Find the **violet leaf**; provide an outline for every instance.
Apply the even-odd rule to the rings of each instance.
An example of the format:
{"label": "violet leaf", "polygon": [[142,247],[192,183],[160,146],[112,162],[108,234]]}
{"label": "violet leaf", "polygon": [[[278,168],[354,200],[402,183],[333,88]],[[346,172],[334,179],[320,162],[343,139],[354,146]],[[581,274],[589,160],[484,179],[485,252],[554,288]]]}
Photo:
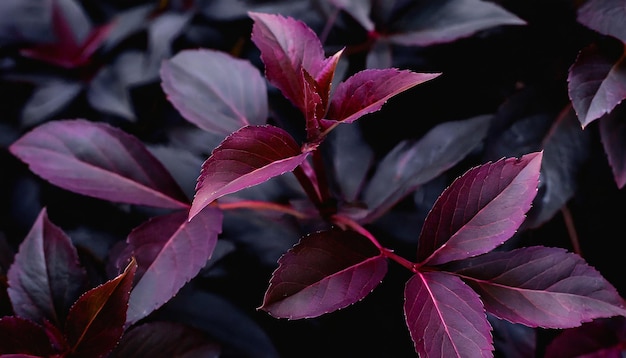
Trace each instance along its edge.
{"label": "violet leaf", "polygon": [[612,111],[626,96],[626,44],[620,44],[618,48],[600,47],[594,43],[582,49],[569,71],[568,78],[568,94],[583,128],[602,116]]}
{"label": "violet leaf", "polygon": [[493,342],[491,334],[491,327],[487,319],[480,297],[459,278],[444,272],[424,272],[416,274],[407,281],[405,288],[405,296],[404,309],[406,322],[417,353],[421,357],[493,357]]}
{"label": "violet leaf", "polygon": [[293,170],[306,159],[309,152],[302,153],[298,145],[288,132],[278,127],[269,125],[261,126],[245,126],[225,138],[219,146],[214,149],[210,157],[203,163],[196,187],[196,193],[189,214],[190,219],[196,215],[205,207],[220,197],[264,182],[272,178]]}
{"label": "violet leaf", "polygon": [[153,218],[134,229],[129,235],[127,240],[138,265],[134,287],[130,296],[126,322],[128,326],[143,318],[172,298],[184,284],[197,275],[212,254],[217,242],[217,235],[221,233],[223,216],[221,210],[214,208],[207,208],[194,217],[191,221],[187,221],[187,211],[181,211]]}
{"label": "violet leaf", "polygon": [[531,246],[508,251],[496,251],[452,264],[445,270],[450,270],[461,276],[481,297],[487,311],[499,318],[532,327],[557,328],[569,328],[578,326],[582,323],[598,318],[603,318],[626,314],[623,300],[617,291],[597,270],[590,266],[579,256],[564,249],[538,246]]}
{"label": "violet leaf", "polygon": [[133,259],[123,272],[115,278],[104,283],[84,293],[73,305],[68,315],[65,327],[65,333],[72,357],[83,358],[106,357],[117,344],[124,331],[124,326],[130,293],[137,265]]}
{"label": "violet leaf", "polygon": [[626,10],[622,0],[590,0],[583,3],[577,11],[577,20],[582,24],[602,34],[615,37],[626,44],[626,28],[623,26],[624,18],[626,18]]}
{"label": "violet leaf", "polygon": [[204,49],[182,50],[171,58],[162,62],[160,71],[162,87],[168,99],[188,121],[209,132],[225,136],[246,125],[258,125],[265,124],[268,116],[268,101],[266,84],[258,69],[249,62],[216,50]]}
{"label": "violet leaf", "polygon": [[[464,158],[481,143],[487,134],[491,118],[488,114],[463,120],[444,122],[434,127],[416,142],[404,141],[395,146],[380,162],[363,193],[363,200],[370,211],[367,221],[371,221],[383,214],[400,200],[423,184],[433,179],[456,164]],[[467,133],[473,133],[469,137]]]}
{"label": "violet leaf", "polygon": [[35,128],[9,146],[11,153],[27,164],[35,174],[64,189],[85,195],[111,201],[165,208],[188,208],[188,200],[182,190],[160,162],[148,151],[142,142],[135,137],[119,129],[102,122],[93,122],[81,119],[50,121]]}
{"label": "violet leaf", "polygon": [[330,230],[313,233],[302,238],[300,242],[281,257],[278,262],[279,266],[274,272],[260,308],[278,318],[298,319],[316,317],[351,305],[367,296],[383,279],[387,271],[387,259],[367,238],[353,231]]}
{"label": "violet leaf", "polygon": [[20,245],[14,260],[7,273],[8,283],[8,292],[15,315],[41,324],[45,319],[57,325],[62,324],[71,306],[84,290],[87,278],[86,270],[80,264],[77,252],[70,239],[62,230],[48,219],[47,212],[44,207],[26,237]]}
{"label": "violet leaf", "polygon": [[622,356],[624,343],[626,343],[626,319],[622,316],[614,316],[616,317],[598,319],[590,322],[584,323],[580,326],[564,330],[557,334],[555,338],[546,346],[545,358],[573,357],[614,357],[618,358]]}
{"label": "violet leaf", "polygon": [[438,198],[425,220],[418,242],[417,260],[422,264],[435,265],[479,255],[490,251],[510,238],[520,226],[536,195],[543,152],[533,152],[518,158],[504,158],[495,162],[490,162],[470,169],[452,183]]}
{"label": "violet leaf", "polygon": [[52,345],[44,327],[28,319],[12,316],[5,316],[0,319],[0,355],[4,357],[5,355],[19,357],[19,356],[26,357],[30,356],[35,357],[47,357],[52,356],[57,353]]}
{"label": "violet leaf", "polygon": [[401,70],[393,68],[386,69],[366,69],[351,76],[344,81],[339,83],[332,96],[325,122],[326,126],[336,124],[333,122],[351,123],[364,115],[378,111],[390,98],[415,86],[438,77],[441,73],[418,73],[407,70]]}
{"label": "violet leaf", "polygon": [[621,104],[612,112],[599,120],[600,138],[612,172],[614,180],[618,188],[623,189],[626,185],[626,156],[624,155],[626,148],[624,138],[626,138],[626,127],[624,123],[624,114],[626,114],[626,104]]}

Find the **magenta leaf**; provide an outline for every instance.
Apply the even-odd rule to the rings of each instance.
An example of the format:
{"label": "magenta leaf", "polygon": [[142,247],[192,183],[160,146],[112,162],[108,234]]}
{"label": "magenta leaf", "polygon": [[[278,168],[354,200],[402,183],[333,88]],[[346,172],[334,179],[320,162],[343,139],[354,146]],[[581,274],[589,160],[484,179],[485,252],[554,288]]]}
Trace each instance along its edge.
{"label": "magenta leaf", "polygon": [[84,290],[86,282],[86,272],[80,265],[77,252],[68,236],[48,219],[46,208],[43,208],[27,236],[20,245],[13,263],[10,267],[7,274],[9,288],[8,292],[15,315],[41,324],[45,319],[57,325],[62,324],[71,306]]}
{"label": "magenta leaf", "polygon": [[246,125],[258,125],[265,124],[268,116],[268,104],[266,82],[257,69],[250,62],[235,58],[228,54],[219,51],[206,49],[195,50],[183,50],[171,58],[163,61],[160,72],[163,89],[169,101],[178,109],[182,116],[199,127],[207,131],[225,136]]}
{"label": "magenta leaf", "polygon": [[626,96],[626,44],[620,44],[619,48],[600,47],[593,44],[581,50],[575,62],[569,70],[568,81],[568,92],[569,96],[583,128],[606,113],[610,113]]}
{"label": "magenta leaf", "polygon": [[488,321],[479,296],[459,278],[443,272],[425,272],[415,274],[406,284],[404,309],[406,322],[417,353],[421,357],[493,357],[493,340],[491,334],[491,327]]}
{"label": "magenta leaf", "polygon": [[197,215],[201,210],[219,197],[259,184],[282,174],[293,170],[306,159],[308,152],[302,153],[298,145],[289,133],[278,127],[269,125],[261,126],[246,126],[228,136],[218,147],[214,149],[210,157],[203,163],[196,187],[196,192],[189,215],[190,219]]}
{"label": "magenta leaf", "polygon": [[626,314],[623,300],[617,291],[598,271],[591,267],[579,256],[560,248],[535,246],[521,248],[507,252],[492,252],[451,265],[450,269],[463,278],[480,296],[484,303],[486,310],[499,318],[533,327],[556,328],[570,328],[597,318],[603,318]]}
{"label": "magenta leaf", "polygon": [[622,189],[626,184],[626,156],[623,154],[626,153],[626,141],[623,139],[626,138],[626,127],[624,121],[624,114],[626,114],[626,104],[621,104],[612,112],[599,120],[600,138],[610,166],[611,168],[614,180],[618,188]]}
{"label": "magenta leaf", "polygon": [[298,319],[316,317],[346,307],[359,301],[369,294],[383,279],[387,271],[387,260],[368,239],[353,231],[330,230],[314,233],[305,237],[278,260],[279,266],[274,272],[264,298],[261,309],[278,318]]}
{"label": "magenta leaf", "polygon": [[340,83],[333,94],[325,122],[329,125],[335,121],[350,123],[366,114],[378,111],[388,99],[419,84],[437,78],[441,73],[417,73],[410,71],[391,68],[389,69],[370,69],[361,71],[350,77],[345,81]]}
{"label": "magenta leaf", "polygon": [[141,141],[121,130],[102,122],[92,122],[82,119],[50,121],[35,128],[13,143],[9,148],[11,153],[27,164],[35,174],[64,189],[85,195],[111,201],[165,208],[188,208],[188,200],[182,190],[160,162],[149,152]]}
{"label": "magenta leaf", "polygon": [[124,325],[129,297],[137,265],[133,259],[122,274],[88,291],[81,296],[72,307],[67,318],[65,329],[65,333],[72,357],[83,358],[105,357],[117,344],[124,331]]}
{"label": "magenta leaf", "polygon": [[626,18],[626,9],[622,0],[590,0],[585,2],[577,11],[577,20],[584,25],[596,31],[605,35],[612,36],[626,43],[626,27],[624,27],[624,18]]}
{"label": "magenta leaf", "polygon": [[200,270],[211,256],[216,245],[218,236],[222,228],[222,212],[214,207],[203,210],[189,222],[186,211],[172,213],[167,215],[153,218],[133,230],[129,235],[127,240],[138,265],[136,276],[136,282],[130,296],[126,324],[130,325],[143,318],[173,297],[184,284],[197,275]]}
{"label": "magenta leaf", "polygon": [[36,357],[48,357],[53,356],[56,352],[48,336],[44,327],[28,319],[12,316],[0,317],[0,355],[3,356],[25,357],[29,356]]}
{"label": "magenta leaf", "polygon": [[518,158],[504,158],[493,163],[487,163],[471,169],[453,182],[438,198],[425,220],[418,243],[418,263],[435,265],[479,255],[490,251],[510,238],[520,226],[536,195],[543,152],[533,152]]}
{"label": "magenta leaf", "polygon": [[623,348],[626,341],[626,319],[622,316],[614,316],[616,317],[598,319],[590,322],[584,323],[581,326],[564,330],[557,335],[547,346],[545,356],[547,358],[574,357],[607,357],[605,358],[613,357],[618,358],[622,357]]}

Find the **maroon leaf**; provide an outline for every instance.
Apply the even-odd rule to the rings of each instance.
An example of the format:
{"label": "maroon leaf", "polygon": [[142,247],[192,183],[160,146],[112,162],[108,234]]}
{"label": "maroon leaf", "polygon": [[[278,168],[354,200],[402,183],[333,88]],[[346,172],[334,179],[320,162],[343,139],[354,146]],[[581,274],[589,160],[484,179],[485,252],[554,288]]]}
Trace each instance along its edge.
{"label": "maroon leaf", "polygon": [[45,328],[27,319],[11,316],[0,318],[0,355],[4,356],[7,355],[19,356],[48,357],[58,352],[56,352],[46,332]]}
{"label": "maroon leaf", "polygon": [[584,25],[602,34],[615,37],[626,43],[626,27],[624,27],[624,18],[626,18],[626,9],[622,0],[590,0],[585,2],[578,10],[577,15],[577,20]]}
{"label": "maroon leaf", "polygon": [[522,223],[536,194],[543,151],[524,155],[520,158],[505,158],[493,163],[487,163],[471,169],[453,182],[438,198],[425,220],[418,243],[418,263],[435,265],[479,255],[490,251],[510,238]]}
{"label": "maroon leaf", "polygon": [[135,285],[130,296],[126,324],[130,325],[143,318],[166,302],[175,295],[182,286],[197,274],[211,256],[216,245],[218,236],[222,228],[222,212],[215,208],[207,208],[194,217],[191,221],[187,221],[187,211],[178,212],[154,218],[134,229],[129,235],[127,241],[137,261],[138,267],[137,277]]}
{"label": "maroon leaf", "polygon": [[623,154],[626,153],[626,139],[626,127],[624,121],[624,114],[626,114],[626,104],[621,104],[607,116],[603,117],[599,120],[599,127],[602,144],[611,168],[614,180],[618,188],[622,189],[626,184],[626,156]]}
{"label": "maroon leaf", "polygon": [[569,96],[583,128],[595,120],[608,113],[626,97],[626,59],[625,55],[626,45],[621,43],[618,48],[600,47],[593,44],[581,50],[575,62],[569,70],[568,81],[568,92]]}
{"label": "maroon leaf", "polygon": [[196,187],[196,192],[189,215],[190,220],[205,207],[219,197],[259,184],[282,174],[293,170],[306,159],[308,152],[302,153],[298,145],[289,133],[278,127],[267,125],[262,126],[246,126],[228,136],[218,147],[214,149],[210,157],[203,163]]}
{"label": "maroon leaf", "polygon": [[579,256],[563,249],[536,246],[522,248],[507,252],[491,252],[478,257],[465,260],[450,268],[462,277],[481,297],[487,311],[499,318],[533,327],[560,328],[571,328],[594,319],[626,314],[623,300],[615,288]]}
{"label": "maroon leaf", "polygon": [[387,271],[387,260],[368,239],[352,231],[333,230],[314,233],[305,237],[278,260],[279,266],[272,275],[261,309],[278,318],[298,319],[314,317],[346,307],[364,298],[381,282]]}
{"label": "maroon leaf", "polygon": [[13,154],[27,164],[34,173],[62,188],[81,194],[111,201],[167,208],[188,208],[188,200],[182,190],[160,162],[148,151],[141,141],[119,129],[102,122],[92,122],[80,119],[47,122],[27,133],[9,147]]}
{"label": "maroon leaf", "polygon": [[65,334],[72,353],[71,357],[83,357],[87,358],[104,357],[115,347],[123,333],[131,288],[137,266],[133,259],[122,274],[88,291],[80,297],[72,307],[67,318],[65,329]]}
{"label": "maroon leaf", "polygon": [[357,73],[338,85],[332,97],[327,116],[326,124],[331,125],[335,121],[350,123],[366,114],[378,111],[388,99],[417,85],[439,76],[441,73],[419,73],[391,68],[392,69],[368,69]]}
{"label": "maroon leaf", "polygon": [[22,242],[7,275],[9,288],[8,292],[15,315],[40,323],[47,320],[57,325],[62,324],[71,306],[83,291],[86,280],[86,272],[80,265],[77,252],[69,238],[61,229],[50,222],[45,208],[43,208],[27,236]]}
{"label": "maroon leaf", "polygon": [[578,327],[568,329],[563,331],[559,334],[546,346],[545,358],[575,357],[621,358],[624,345],[626,342],[626,319],[620,316],[610,318],[598,319],[591,322],[585,323]]}
{"label": "maroon leaf", "polygon": [[421,357],[493,357],[493,344],[490,326],[480,299],[476,293],[458,278],[446,273],[438,272],[425,272],[414,275],[406,284],[404,310],[407,325],[417,353]]}
{"label": "maroon leaf", "polygon": [[160,71],[163,89],[174,106],[178,109],[182,116],[199,127],[207,131],[225,136],[246,125],[258,125],[265,124],[268,114],[268,104],[266,84],[258,69],[247,61],[235,58],[226,53],[207,49],[184,50],[162,63]]}

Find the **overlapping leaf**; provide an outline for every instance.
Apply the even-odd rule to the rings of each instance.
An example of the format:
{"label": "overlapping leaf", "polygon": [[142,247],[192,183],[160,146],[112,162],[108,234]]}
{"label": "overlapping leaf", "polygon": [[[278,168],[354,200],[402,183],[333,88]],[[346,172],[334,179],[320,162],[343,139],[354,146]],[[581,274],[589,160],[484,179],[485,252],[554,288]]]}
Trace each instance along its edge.
{"label": "overlapping leaf", "polygon": [[626,127],[624,121],[624,114],[626,114],[626,105],[623,103],[608,115],[599,121],[599,128],[601,137],[601,141],[609,163],[613,176],[615,182],[618,188],[622,189],[626,184],[626,156],[623,154],[626,153],[626,141],[624,140],[626,132]]}
{"label": "overlapping leaf", "polygon": [[622,357],[623,346],[626,341],[626,319],[622,316],[600,319],[585,323],[578,327],[568,329],[561,332],[546,346],[545,358],[575,357]]}
{"label": "overlapping leaf", "polygon": [[496,162],[483,164],[468,171],[452,183],[439,197],[425,220],[418,243],[417,260],[424,264],[435,265],[479,255],[490,251],[510,238],[522,223],[536,194],[543,152],[533,152],[518,158],[504,158]]}
{"label": "overlapping leaf", "polygon": [[602,34],[615,37],[626,44],[626,28],[623,24],[626,17],[626,9],[622,0],[590,0],[585,2],[577,11],[577,18],[580,23]]}
{"label": "overlapping leaf", "polygon": [[387,271],[387,261],[377,248],[364,237],[352,231],[331,230],[314,233],[307,236],[279,259],[279,266],[273,274],[261,308],[278,318],[298,319],[314,317],[343,308],[364,298],[381,282]]}
{"label": "overlapping leaf", "polygon": [[184,50],[162,63],[160,72],[162,81],[162,86],[172,104],[178,109],[182,116],[199,127],[207,131],[225,136],[246,125],[258,125],[265,124],[268,114],[267,90],[265,81],[257,69],[248,62],[219,51],[207,49]]}
{"label": "overlapping leaf", "polygon": [[262,126],[246,126],[231,134],[214,150],[209,158],[203,163],[196,187],[196,192],[189,215],[190,220],[205,207],[219,197],[259,184],[282,174],[293,170],[306,159],[308,152],[302,153],[298,145],[289,133],[278,127],[267,125]]}
{"label": "overlapping leaf", "polygon": [[0,319],[0,355],[3,357],[45,357],[52,356],[56,353],[52,346],[49,338],[44,327],[35,323],[28,319],[12,316],[7,316]]}
{"label": "overlapping leaf", "polygon": [[425,272],[414,275],[406,284],[404,310],[407,325],[416,350],[420,357],[493,357],[493,340],[490,331],[491,327],[487,319],[480,297],[458,277],[442,272]]}
{"label": "overlapping leaf", "polygon": [[110,201],[166,208],[188,208],[188,200],[182,190],[160,162],[147,150],[141,141],[121,130],[102,122],[92,122],[82,119],[50,121],[27,133],[10,146],[10,152],[26,163],[33,172],[57,186],[77,193]]}

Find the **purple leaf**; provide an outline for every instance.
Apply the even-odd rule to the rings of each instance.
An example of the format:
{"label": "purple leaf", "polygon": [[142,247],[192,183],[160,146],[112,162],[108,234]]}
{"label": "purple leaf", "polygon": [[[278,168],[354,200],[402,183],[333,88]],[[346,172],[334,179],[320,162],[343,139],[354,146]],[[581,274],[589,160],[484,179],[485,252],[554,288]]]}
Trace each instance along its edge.
{"label": "purple leaf", "polygon": [[617,291],[598,271],[591,267],[579,256],[563,249],[537,246],[522,248],[507,252],[492,252],[451,265],[450,269],[460,275],[481,297],[487,311],[499,318],[533,327],[556,328],[570,328],[595,319],[626,314],[623,300]]}
{"label": "purple leaf", "polygon": [[610,318],[598,319],[591,322],[585,323],[578,327],[568,329],[561,332],[546,346],[545,358],[573,357],[622,358],[623,348],[626,341],[626,320],[622,315]]}
{"label": "purple leaf", "polygon": [[333,94],[325,122],[329,126],[335,121],[350,123],[366,114],[378,111],[388,99],[417,85],[437,77],[441,73],[417,73],[406,70],[391,69],[371,69],[360,71],[339,84]]}
{"label": "purple leaf", "polygon": [[388,40],[396,44],[407,46],[427,46],[435,44],[451,42],[458,39],[468,37],[480,31],[497,26],[510,25],[525,25],[526,22],[493,2],[480,0],[444,0],[432,2],[417,2],[417,6],[402,10],[390,25],[391,29]]}
{"label": "purple leaf", "polygon": [[11,316],[0,317],[0,321],[0,356],[11,355],[16,357],[20,356],[24,357],[28,356],[37,357],[48,357],[53,356],[56,352],[46,332],[45,328],[27,319]]}
{"label": "purple leaf", "polygon": [[299,319],[319,316],[348,306],[364,298],[381,282],[387,271],[387,260],[368,239],[353,231],[332,230],[314,233],[305,237],[278,260],[279,266],[274,272],[264,298],[261,309],[278,318]]}
{"label": "purple leaf", "polygon": [[605,35],[612,36],[626,43],[626,27],[624,27],[624,18],[626,18],[626,9],[622,0],[590,0],[585,2],[577,11],[577,20],[584,25],[596,31]]}
{"label": "purple leaf", "polygon": [[626,44],[620,44],[618,48],[599,47],[595,43],[581,50],[575,62],[569,70],[568,81],[568,93],[583,129],[595,120],[608,113],[626,97],[626,61],[625,56]]}
{"label": "purple leaf", "polygon": [[520,226],[536,195],[539,175],[543,152],[534,152],[518,158],[505,158],[493,163],[487,163],[471,169],[453,182],[439,197],[425,220],[418,243],[418,263],[435,265],[479,255],[490,251],[510,238]]}
{"label": "purple leaf", "polygon": [[267,89],[264,79],[259,72],[250,62],[235,58],[228,54],[220,51],[205,49],[184,50],[162,63],[160,71],[163,89],[169,101],[178,109],[182,116],[199,127],[207,131],[225,136],[246,125],[258,125],[265,124],[268,116],[268,108]]}
{"label": "purple leaf", "polygon": [[187,211],[178,212],[154,218],[134,229],[129,235],[127,240],[138,265],[134,287],[130,296],[126,322],[128,326],[143,318],[172,298],[184,284],[197,275],[200,270],[211,256],[216,245],[218,233],[221,233],[223,216],[221,211],[215,208],[207,208],[194,217],[191,221],[187,221]]}
{"label": "purple leaf", "polygon": [[599,121],[600,138],[610,166],[611,168],[614,180],[618,188],[622,189],[626,184],[626,157],[624,154],[626,151],[626,127],[624,121],[624,114],[626,114],[626,105],[622,104],[617,107],[609,115],[602,117]]}
{"label": "purple leaf", "polygon": [[458,278],[449,274],[440,272],[426,272],[414,274],[406,284],[404,309],[406,322],[417,353],[421,357],[493,357],[493,342],[491,334],[491,327],[488,321],[479,296]]}
{"label": "purple leaf", "polygon": [[86,272],[80,265],[77,252],[69,238],[61,229],[49,221],[45,207],[39,215],[27,236],[22,242],[7,275],[9,288],[8,292],[15,315],[40,323],[47,320],[57,325],[62,324],[71,306],[83,291],[86,283]]}
{"label": "purple leaf", "polygon": [[246,126],[228,136],[218,147],[214,149],[210,157],[203,163],[196,187],[196,192],[189,215],[190,219],[197,215],[201,210],[219,197],[259,184],[282,174],[293,170],[306,159],[308,152],[302,154],[298,145],[289,133],[278,127],[267,125],[262,126]]}
{"label": "purple leaf", "polygon": [[80,119],[62,120],[48,122],[27,133],[9,147],[11,153],[29,165],[32,171],[53,184],[70,191],[110,201],[167,208],[188,208],[187,198],[175,181],[160,162],[148,151],[141,141],[119,129],[102,122],[92,122]]}
{"label": "purple leaf", "polygon": [[65,329],[65,333],[72,357],[81,358],[88,358],[105,357],[117,344],[124,331],[124,325],[130,292],[137,264],[133,259],[124,272],[115,278],[104,283],[88,291],[80,297],[72,307],[67,318]]}

